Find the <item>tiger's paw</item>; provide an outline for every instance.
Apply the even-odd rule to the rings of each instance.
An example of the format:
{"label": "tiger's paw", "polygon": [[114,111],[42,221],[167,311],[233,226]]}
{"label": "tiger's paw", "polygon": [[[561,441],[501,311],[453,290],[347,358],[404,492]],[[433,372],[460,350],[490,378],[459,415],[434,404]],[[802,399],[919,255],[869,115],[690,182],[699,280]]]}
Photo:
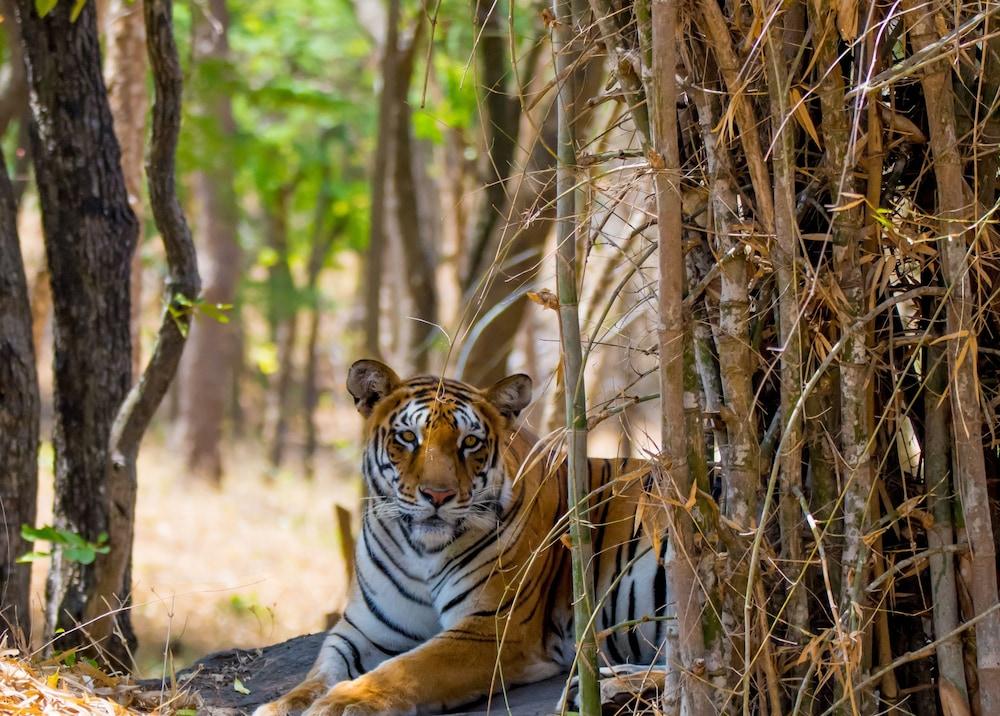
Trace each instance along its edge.
{"label": "tiger's paw", "polygon": [[[662,668],[646,665],[620,665],[609,667],[602,667],[599,671],[601,708],[602,716],[627,716],[658,713],[658,708],[665,681],[666,673]],[[579,711],[579,679],[575,675],[567,685],[560,700],[559,709],[565,703],[570,711]]]}
{"label": "tiger's paw", "polygon": [[288,716],[293,713],[297,713],[308,706],[326,690],[327,686],[323,679],[314,675],[310,676],[282,697],[274,701],[261,705],[253,712],[253,716]]}
{"label": "tiger's paw", "polygon": [[371,678],[362,676],[352,681],[342,682],[333,687],[323,696],[315,701],[302,716],[414,716],[417,712],[415,705],[408,703],[397,694],[380,688]]}

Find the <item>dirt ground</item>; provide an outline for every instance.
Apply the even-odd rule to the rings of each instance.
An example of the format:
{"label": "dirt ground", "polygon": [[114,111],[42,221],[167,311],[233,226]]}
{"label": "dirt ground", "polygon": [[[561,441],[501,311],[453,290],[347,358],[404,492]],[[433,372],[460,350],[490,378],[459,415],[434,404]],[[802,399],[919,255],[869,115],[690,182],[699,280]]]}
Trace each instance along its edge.
{"label": "dirt ground", "polygon": [[[286,471],[267,479],[264,461],[253,444],[232,445],[227,452],[227,475],[220,490],[185,478],[175,457],[160,437],[152,434],[143,448],[139,465],[139,489],[134,560],[134,624],[141,645],[135,659],[140,676],[159,677],[166,655],[177,669],[208,653],[234,647],[248,648],[267,645],[324,629],[325,614],[341,606],[346,587],[333,515],[336,502],[355,509],[360,496],[353,446],[319,456],[316,482],[306,482],[293,456]],[[42,448],[39,525],[51,522],[51,446]],[[33,575],[33,601],[36,606],[35,625],[40,625],[46,561],[36,563]]]}

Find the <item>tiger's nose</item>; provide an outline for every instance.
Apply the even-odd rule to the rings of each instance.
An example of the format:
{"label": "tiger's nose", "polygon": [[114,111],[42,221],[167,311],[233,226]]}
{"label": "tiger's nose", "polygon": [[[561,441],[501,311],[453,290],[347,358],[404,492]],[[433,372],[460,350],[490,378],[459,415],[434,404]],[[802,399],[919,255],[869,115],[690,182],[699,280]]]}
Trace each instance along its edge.
{"label": "tiger's nose", "polygon": [[440,507],[456,496],[457,491],[450,488],[444,488],[426,487],[421,485],[418,489],[422,496],[434,505]]}

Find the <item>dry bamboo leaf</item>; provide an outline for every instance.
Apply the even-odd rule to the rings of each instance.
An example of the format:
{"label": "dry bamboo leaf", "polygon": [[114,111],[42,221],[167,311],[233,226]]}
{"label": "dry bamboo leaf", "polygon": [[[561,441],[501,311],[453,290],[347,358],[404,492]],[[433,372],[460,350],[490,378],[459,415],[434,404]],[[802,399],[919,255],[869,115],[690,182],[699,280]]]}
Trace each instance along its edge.
{"label": "dry bamboo leaf", "polygon": [[825,643],[829,637],[829,628],[810,640],[802,649],[795,663],[795,667],[801,665],[809,661],[820,662]]}
{"label": "dry bamboo leaf", "polygon": [[792,106],[796,120],[801,127],[808,133],[810,137],[817,146],[822,147],[818,133],[800,93],[797,88],[790,88],[790,102]]}
{"label": "dry bamboo leaf", "polygon": [[842,39],[846,42],[852,42],[857,38],[858,26],[858,5],[857,0],[838,0],[836,8],[837,18],[837,28]]}
{"label": "dry bamboo leaf", "polygon": [[690,512],[697,502],[698,489],[696,481],[692,481],[690,492],[684,506],[685,511]]}
{"label": "dry bamboo leaf", "polygon": [[892,109],[879,105],[879,111],[882,119],[889,129],[898,134],[906,141],[912,144],[925,144],[928,138],[916,124],[906,117],[893,111]]}
{"label": "dry bamboo leaf", "polygon": [[941,336],[931,342],[930,345],[934,345],[951,340],[967,336],[969,331],[963,329],[958,331]]}
{"label": "dry bamboo leaf", "polygon": [[939,677],[939,693],[944,713],[944,716],[971,716],[971,712],[967,701],[958,688],[947,677]]}
{"label": "dry bamboo leaf", "polygon": [[[968,339],[961,347],[955,362],[955,366],[953,370],[957,373],[964,362],[971,348],[974,356],[977,343],[975,335],[969,335]],[[976,386],[977,393],[978,395],[978,386]]]}
{"label": "dry bamboo leaf", "polygon": [[842,203],[836,206],[830,206],[829,208],[831,212],[840,212],[847,211],[865,203],[866,201],[866,197],[855,193],[843,192],[841,195],[842,199],[846,198],[850,200],[846,203]]}
{"label": "dry bamboo leaf", "polygon": [[536,292],[530,291],[525,294],[531,301],[547,309],[556,310],[560,309],[557,295],[547,288],[543,288]]}

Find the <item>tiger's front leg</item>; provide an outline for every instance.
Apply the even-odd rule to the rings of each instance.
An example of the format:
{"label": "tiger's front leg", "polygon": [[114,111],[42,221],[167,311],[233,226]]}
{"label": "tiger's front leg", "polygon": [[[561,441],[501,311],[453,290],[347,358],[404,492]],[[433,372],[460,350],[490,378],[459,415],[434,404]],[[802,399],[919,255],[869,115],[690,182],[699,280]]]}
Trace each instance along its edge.
{"label": "tiger's front leg", "polygon": [[369,625],[371,618],[363,602],[354,601],[345,612],[345,616],[327,635],[313,666],[304,680],[281,698],[257,708],[253,716],[288,716],[308,708],[337,684],[350,681],[376,667],[387,659],[404,652],[419,642],[401,635],[381,634],[381,641],[375,641],[365,636],[360,627]]}
{"label": "tiger's front leg", "polygon": [[495,618],[472,618],[442,632],[411,651],[387,660],[370,672],[352,680],[340,682],[313,703],[304,716],[408,716],[456,707],[499,690],[505,685],[537,681],[560,672],[559,665],[540,658],[536,649],[525,649],[525,642],[509,636],[498,651]]}

